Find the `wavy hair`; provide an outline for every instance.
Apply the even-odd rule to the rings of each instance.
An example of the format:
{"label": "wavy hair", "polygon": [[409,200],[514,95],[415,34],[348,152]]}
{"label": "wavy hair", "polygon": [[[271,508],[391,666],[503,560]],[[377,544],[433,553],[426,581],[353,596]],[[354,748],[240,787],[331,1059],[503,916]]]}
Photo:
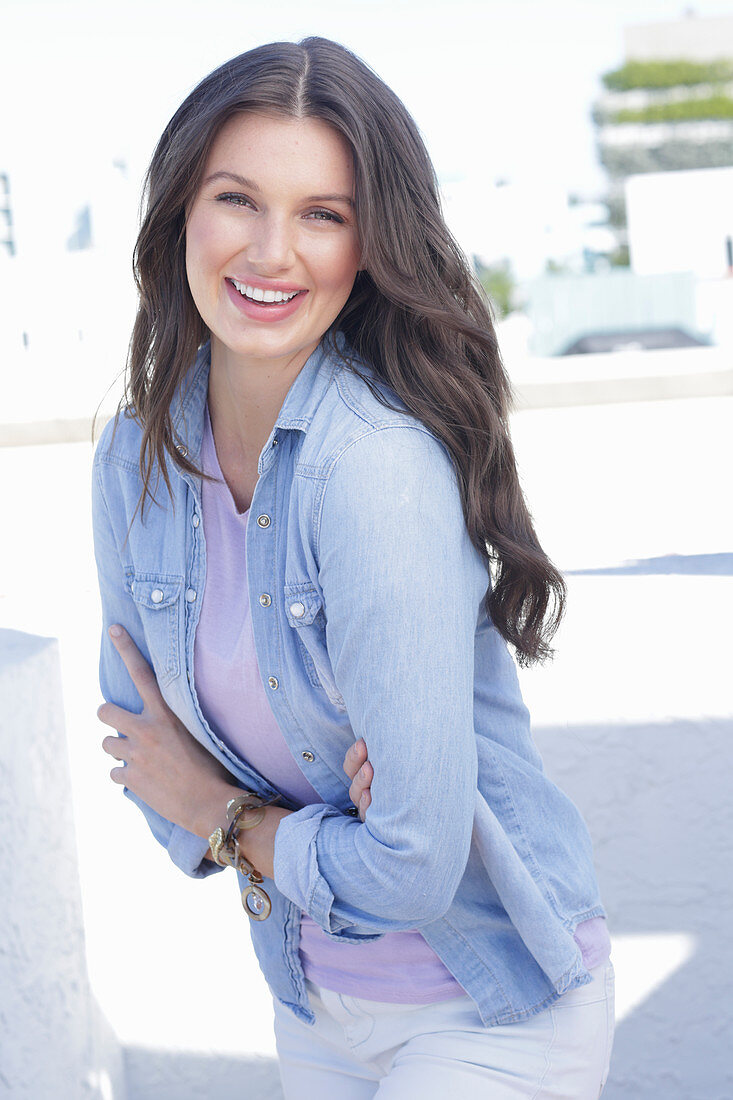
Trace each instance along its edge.
{"label": "wavy hair", "polygon": [[155,497],[151,485],[156,466],[170,492],[166,455],[183,471],[199,473],[186,454],[178,450],[171,417],[172,401],[208,332],[190,294],[185,267],[186,215],[197,193],[211,146],[226,120],[244,111],[323,120],[344,137],[352,151],[354,169],[356,222],[362,247],[362,265],[350,296],[331,328],[344,334],[356,357],[366,362],[420,421],[446,446],[455,468],[469,537],[488,565],[490,580],[485,599],[487,613],[499,632],[515,648],[519,664],[530,664],[551,655],[550,641],[564,611],[565,582],[541,548],[520,486],[508,424],[512,390],[501,360],[488,301],[443,220],[435,172],[416,125],[400,100],[369,67],[346,48],[325,38],[311,37],[300,42],[263,45],[230,60],[203,79],[179,107],[158,142],[145,178],[143,217],[132,263],[140,299],[129,350],[124,402],[141,425],[142,503]]}

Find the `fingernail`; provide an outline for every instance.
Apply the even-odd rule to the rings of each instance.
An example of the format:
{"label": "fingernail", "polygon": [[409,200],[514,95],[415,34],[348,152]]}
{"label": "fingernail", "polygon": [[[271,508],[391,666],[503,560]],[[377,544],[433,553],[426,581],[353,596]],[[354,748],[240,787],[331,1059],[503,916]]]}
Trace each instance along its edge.
{"label": "fingernail", "polygon": [[121,626],[117,624],[114,624],[109,627],[109,634],[113,637],[120,637],[122,634],[122,630]]}
{"label": "fingernail", "polygon": [[359,772],[359,777],[363,780],[367,778],[366,773],[365,767],[362,767]]}

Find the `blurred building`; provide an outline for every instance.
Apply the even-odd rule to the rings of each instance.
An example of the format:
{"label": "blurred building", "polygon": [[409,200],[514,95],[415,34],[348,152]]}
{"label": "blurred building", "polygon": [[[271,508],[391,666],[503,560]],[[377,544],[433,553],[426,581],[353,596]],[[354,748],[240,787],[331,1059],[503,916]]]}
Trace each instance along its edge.
{"label": "blurred building", "polygon": [[531,325],[528,347],[530,353],[541,357],[602,351],[685,346],[699,342],[694,276],[688,273],[640,276],[623,267],[602,273],[547,275],[532,281],[525,287],[526,313]]}
{"label": "blurred building", "polygon": [[59,171],[43,143],[28,143],[28,148],[4,151],[0,171],[0,293],[5,307],[0,313],[0,335],[4,350],[3,369],[0,373],[0,404],[2,422],[32,422],[45,419],[72,419],[91,415],[124,365],[135,308],[135,293],[130,260],[135,237],[136,189],[125,174],[125,166],[91,150],[84,156],[70,157]]}
{"label": "blurred building", "polygon": [[15,253],[15,239],[11,198],[10,191],[10,180],[7,172],[0,172],[0,252],[3,256],[12,257]]}
{"label": "blurred building", "polygon": [[626,198],[631,267],[639,275],[681,272],[690,272],[700,279],[725,277],[733,273],[733,167],[633,175],[626,182]]}
{"label": "blurred building", "polygon": [[594,106],[600,160],[611,178],[608,199],[610,220],[616,231],[620,249],[627,245],[625,195],[625,181],[629,176],[647,173],[733,166],[733,17],[699,18],[691,15],[678,21],[627,27],[624,33],[625,64],[602,77],[605,91]]}

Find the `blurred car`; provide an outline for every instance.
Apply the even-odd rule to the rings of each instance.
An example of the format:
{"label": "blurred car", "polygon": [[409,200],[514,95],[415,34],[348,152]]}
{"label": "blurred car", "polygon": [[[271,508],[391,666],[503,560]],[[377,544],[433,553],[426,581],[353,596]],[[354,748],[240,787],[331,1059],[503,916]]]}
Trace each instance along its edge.
{"label": "blurred car", "polygon": [[646,350],[706,346],[708,342],[679,328],[665,327],[590,333],[575,339],[559,354],[563,356],[579,354],[593,354],[609,352]]}

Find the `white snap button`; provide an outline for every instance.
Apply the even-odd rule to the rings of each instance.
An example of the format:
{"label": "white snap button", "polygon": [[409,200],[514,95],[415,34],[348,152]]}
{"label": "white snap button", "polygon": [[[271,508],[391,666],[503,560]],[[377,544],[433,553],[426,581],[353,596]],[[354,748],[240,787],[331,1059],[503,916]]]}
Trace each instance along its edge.
{"label": "white snap button", "polygon": [[269,607],[272,601],[270,595],[266,593],[260,594],[259,600],[260,604],[264,607]]}
{"label": "white snap button", "polygon": [[151,599],[153,603],[157,604],[161,603],[164,597],[162,590],[158,589],[154,589],[151,593]]}
{"label": "white snap button", "polygon": [[295,602],[290,605],[290,611],[293,617],[298,618],[302,618],[305,612],[305,605],[301,602]]}
{"label": "white snap button", "polygon": [[198,514],[194,513],[192,517],[192,524],[194,528],[198,528],[198,527],[200,523],[200,518]]}
{"label": "white snap button", "polygon": [[269,687],[273,690],[276,690],[279,686],[279,680],[275,677],[269,677],[268,680]]}
{"label": "white snap button", "polygon": [[264,514],[257,517],[257,523],[261,528],[265,528],[269,527],[271,521],[269,515]]}
{"label": "white snap button", "polygon": [[302,752],[302,758],[307,762],[314,762],[315,758],[314,754],[308,750]]}
{"label": "white snap button", "polygon": [[186,592],[186,599],[190,604],[196,600],[197,595],[196,591],[192,588],[188,588]]}

